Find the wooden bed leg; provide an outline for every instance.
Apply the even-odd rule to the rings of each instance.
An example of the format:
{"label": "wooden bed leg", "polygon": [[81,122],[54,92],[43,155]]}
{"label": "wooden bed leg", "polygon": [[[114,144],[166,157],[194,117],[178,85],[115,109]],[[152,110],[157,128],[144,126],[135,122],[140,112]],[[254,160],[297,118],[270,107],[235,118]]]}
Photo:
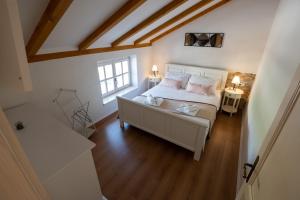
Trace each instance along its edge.
{"label": "wooden bed leg", "polygon": [[120,120],[120,126],[123,130],[125,126],[124,125],[124,121]]}
{"label": "wooden bed leg", "polygon": [[198,150],[194,153],[194,160],[199,161],[200,160],[201,152],[202,149]]}
{"label": "wooden bed leg", "polygon": [[210,133],[209,133],[206,138],[206,140],[207,142],[210,138]]}

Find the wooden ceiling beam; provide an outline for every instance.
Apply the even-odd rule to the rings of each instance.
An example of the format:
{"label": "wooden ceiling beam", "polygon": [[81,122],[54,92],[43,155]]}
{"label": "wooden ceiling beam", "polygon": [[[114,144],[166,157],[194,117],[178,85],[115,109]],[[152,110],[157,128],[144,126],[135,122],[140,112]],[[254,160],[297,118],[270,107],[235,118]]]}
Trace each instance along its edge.
{"label": "wooden ceiling beam", "polygon": [[69,51],[59,52],[42,54],[34,55],[28,57],[28,61],[29,63],[43,61],[55,59],[70,57],[85,55],[92,54],[108,52],[124,50],[129,49],[139,48],[148,47],[152,45],[149,43],[144,43],[146,44],[132,45],[127,45],[112,47],[106,47],[90,49],[79,50]]}
{"label": "wooden ceiling beam", "polygon": [[119,45],[119,44],[132,36],[146,27],[154,22],[167,14],[181,5],[186,2],[188,1],[186,0],[173,0],[172,2],[168,4],[158,11],[153,14],[145,20],[127,32],[117,39],[111,44],[113,47]]}
{"label": "wooden ceiling beam", "polygon": [[129,15],[146,1],[147,0],[129,0],[109,18],[104,22],[93,32],[79,44],[79,49],[86,49],[98,39],[110,30],[117,24],[123,20],[123,19]]}
{"label": "wooden ceiling beam", "polygon": [[27,56],[31,56],[37,53],[50,34],[51,32],[64,14],[71,4],[73,0],[50,0],[50,1],[40,20],[31,37],[26,47]]}
{"label": "wooden ceiling beam", "polygon": [[152,36],[164,29],[171,25],[187,16],[192,13],[196,11],[209,3],[213,1],[214,0],[203,0],[182,12],[176,16],[162,24],[156,28],[134,41],[134,44],[138,44],[142,42]]}
{"label": "wooden ceiling beam", "polygon": [[201,17],[222,6],[223,5],[231,1],[232,0],[223,0],[219,2],[210,7],[199,13],[187,20],[177,25],[163,33],[156,37],[150,40],[150,44],[154,43],[155,42],[169,34],[179,29],[184,26]]}

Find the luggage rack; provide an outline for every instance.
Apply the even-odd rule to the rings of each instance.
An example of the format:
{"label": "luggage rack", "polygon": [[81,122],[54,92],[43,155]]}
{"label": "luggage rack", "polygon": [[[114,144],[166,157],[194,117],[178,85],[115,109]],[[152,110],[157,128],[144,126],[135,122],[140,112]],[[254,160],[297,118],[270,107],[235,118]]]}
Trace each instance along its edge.
{"label": "luggage rack", "polygon": [[[53,99],[53,103],[57,103],[56,104],[62,112],[69,123],[71,125],[72,129],[78,132],[82,135],[87,138],[91,136],[96,130],[96,127],[94,122],[88,113],[89,111],[90,102],[88,101],[87,103],[83,104],[77,94],[77,90],[73,89],[66,89],[60,88],[58,93],[56,97]],[[73,100],[75,100],[77,107],[76,109],[72,110],[71,114],[68,114],[68,113],[60,101],[59,101],[63,93],[69,93],[73,95]]]}

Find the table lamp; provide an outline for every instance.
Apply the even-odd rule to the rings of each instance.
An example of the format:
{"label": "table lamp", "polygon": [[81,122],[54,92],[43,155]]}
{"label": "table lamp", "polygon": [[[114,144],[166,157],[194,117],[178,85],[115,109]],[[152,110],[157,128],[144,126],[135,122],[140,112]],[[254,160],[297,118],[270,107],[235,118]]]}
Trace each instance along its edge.
{"label": "table lamp", "polygon": [[240,77],[236,75],[236,77],[235,75],[233,79],[232,80],[233,86],[233,90],[237,90],[235,89],[239,86],[240,82]]}
{"label": "table lamp", "polygon": [[157,65],[153,65],[152,68],[153,76],[156,77],[157,77],[158,73],[158,66]]}

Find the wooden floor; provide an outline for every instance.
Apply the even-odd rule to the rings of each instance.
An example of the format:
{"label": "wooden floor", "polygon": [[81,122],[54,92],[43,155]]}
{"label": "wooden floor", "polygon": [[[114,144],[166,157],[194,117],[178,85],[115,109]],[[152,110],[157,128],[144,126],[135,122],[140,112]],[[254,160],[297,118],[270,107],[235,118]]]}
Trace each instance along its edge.
{"label": "wooden floor", "polygon": [[183,200],[187,199],[202,200],[234,200],[236,183],[239,145],[241,119],[240,115],[230,117],[225,114],[218,114],[214,127],[212,136],[207,142],[207,146],[199,162],[193,160],[193,153],[180,147],[145,132],[131,126],[126,126],[125,130],[120,129],[118,120],[114,118],[107,121],[98,127],[98,131],[90,139],[97,144],[93,150],[93,154],[103,194],[110,200],[122,199],[127,200],[149,199],[154,200]]}

